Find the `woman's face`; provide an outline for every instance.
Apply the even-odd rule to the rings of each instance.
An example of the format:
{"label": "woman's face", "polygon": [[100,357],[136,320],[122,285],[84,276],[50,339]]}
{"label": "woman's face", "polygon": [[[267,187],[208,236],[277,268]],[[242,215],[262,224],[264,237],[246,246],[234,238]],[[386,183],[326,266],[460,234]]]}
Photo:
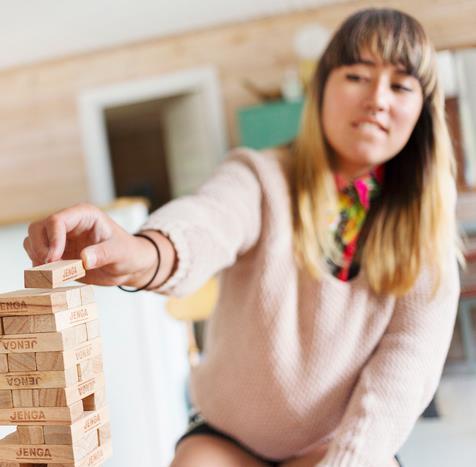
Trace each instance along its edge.
{"label": "woman's face", "polygon": [[369,53],[363,52],[361,62],[352,65],[338,67],[331,72],[325,85],[322,112],[322,122],[325,136],[336,154],[336,169],[347,178],[352,179],[367,172],[376,166],[392,158],[405,146],[413,130],[421,112],[423,100],[422,90],[419,82],[415,77],[408,75],[402,67],[384,63]]}

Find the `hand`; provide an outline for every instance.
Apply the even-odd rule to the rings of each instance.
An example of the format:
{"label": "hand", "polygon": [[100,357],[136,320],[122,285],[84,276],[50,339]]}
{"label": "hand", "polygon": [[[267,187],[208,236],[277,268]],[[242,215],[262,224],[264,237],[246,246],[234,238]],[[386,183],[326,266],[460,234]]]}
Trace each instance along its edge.
{"label": "hand", "polygon": [[[142,285],[152,276],[157,264],[157,256],[153,246],[147,240],[129,234],[98,208],[89,204],[80,204],[60,211],[46,218],[33,223],[29,226],[28,235],[24,241],[24,247],[34,266],[63,259],[74,259],[81,258],[87,273],[81,282],[100,285],[117,285],[126,284],[136,286]],[[154,235],[160,235],[157,231]]]}

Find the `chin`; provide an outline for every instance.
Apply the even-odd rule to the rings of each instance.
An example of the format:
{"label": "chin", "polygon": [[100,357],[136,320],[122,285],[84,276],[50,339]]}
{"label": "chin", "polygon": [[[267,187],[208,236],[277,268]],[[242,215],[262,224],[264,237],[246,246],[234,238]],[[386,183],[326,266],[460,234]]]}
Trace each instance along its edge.
{"label": "chin", "polygon": [[382,153],[378,151],[374,151],[364,150],[360,149],[355,151],[347,160],[357,165],[367,166],[376,166],[381,164],[385,162],[391,158],[391,156]]}

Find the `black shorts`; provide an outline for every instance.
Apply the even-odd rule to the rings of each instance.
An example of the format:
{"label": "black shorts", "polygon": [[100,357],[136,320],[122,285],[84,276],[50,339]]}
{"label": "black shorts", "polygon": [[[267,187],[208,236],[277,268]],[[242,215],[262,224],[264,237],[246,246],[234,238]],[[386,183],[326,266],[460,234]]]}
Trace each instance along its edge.
{"label": "black shorts", "polygon": [[[197,435],[210,435],[219,437],[228,440],[241,448],[245,451],[259,460],[270,465],[270,467],[279,467],[280,462],[262,457],[258,455],[242,444],[230,436],[217,430],[208,424],[203,418],[200,413],[193,413],[189,419],[189,425],[185,434],[180,437],[176,444],[175,448],[176,450],[179,443],[190,436]],[[400,467],[403,467],[397,455],[395,457]]]}

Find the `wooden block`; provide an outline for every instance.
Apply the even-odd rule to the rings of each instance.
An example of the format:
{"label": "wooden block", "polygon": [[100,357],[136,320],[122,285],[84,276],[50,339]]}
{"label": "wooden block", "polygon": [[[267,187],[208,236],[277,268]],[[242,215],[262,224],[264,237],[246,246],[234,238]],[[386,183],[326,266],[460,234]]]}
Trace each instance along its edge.
{"label": "wooden block", "polygon": [[73,452],[76,459],[82,459],[90,453],[99,446],[99,437],[98,430],[94,430],[74,442],[73,446]]}
{"label": "wooden block", "polygon": [[13,406],[12,390],[0,390],[0,409],[5,409],[12,408]]}
{"label": "wooden block", "polygon": [[22,390],[12,390],[13,407],[25,408],[32,407],[39,407],[39,398],[38,389],[24,389]]}
{"label": "wooden block", "polygon": [[67,350],[63,352],[63,358],[66,368],[74,365],[88,359],[102,354],[102,342],[100,338],[97,338],[72,349]]}
{"label": "wooden block", "polygon": [[60,371],[65,369],[64,358],[63,359],[64,353],[59,351],[54,352],[36,352],[36,361],[37,369],[41,371]]}
{"label": "wooden block", "polygon": [[10,434],[0,441],[0,458],[9,461],[16,461],[21,463],[28,462],[44,464],[49,462],[54,463],[74,463],[75,459],[73,450],[71,446],[34,444],[30,445],[24,445],[20,444],[18,435],[15,431],[13,438]]}
{"label": "wooden block", "polygon": [[24,280],[25,288],[56,288],[62,286],[67,282],[81,278],[86,274],[81,260],[62,260],[47,264],[24,270]]}
{"label": "wooden block", "polygon": [[102,355],[98,355],[94,357],[77,364],[76,366],[77,368],[78,382],[82,382],[89,379],[95,375],[101,373],[103,370],[102,359]]}
{"label": "wooden block", "polygon": [[39,397],[39,393],[40,389],[32,389],[33,397],[33,407],[38,407],[40,406]]}
{"label": "wooden block", "polygon": [[65,396],[67,404],[68,405],[75,401],[80,400],[96,391],[100,387],[104,385],[104,378],[103,374],[99,374],[87,381],[80,383],[73,387],[69,388],[65,388]]}
{"label": "wooden block", "polygon": [[31,333],[38,333],[55,332],[59,331],[56,328],[56,314],[64,312],[58,312],[53,314],[39,315],[34,315],[30,317],[32,322],[30,331],[27,332]]}
{"label": "wooden block", "polygon": [[104,378],[103,374],[99,374],[89,380],[67,388],[45,389],[40,389],[39,391],[40,407],[58,407],[69,406],[78,401],[80,401],[93,393],[104,385]]}
{"label": "wooden block", "polygon": [[89,412],[84,412],[81,417],[69,426],[62,426],[48,425],[44,426],[44,435],[46,444],[74,444],[89,433],[95,431],[109,423],[110,418],[107,407],[105,407],[99,411]]}
{"label": "wooden block", "polygon": [[26,425],[24,426],[18,426],[17,429],[18,439],[20,444],[30,445],[31,444],[45,444],[45,440],[42,426],[32,426]]}
{"label": "wooden block", "polygon": [[36,353],[36,362],[38,370],[50,370],[57,371],[74,366],[83,361],[101,354],[102,348],[101,343],[101,339],[98,338],[94,340],[80,345],[72,349],[62,352],[58,351],[54,352],[40,352]]}
{"label": "wooden block", "polygon": [[111,441],[112,437],[111,430],[111,426],[109,422],[98,428],[99,438],[99,445],[103,445],[106,444]]}
{"label": "wooden block", "polygon": [[90,304],[95,302],[94,287],[91,285],[84,285],[79,287],[81,298],[81,304],[84,305]]}
{"label": "wooden block", "polygon": [[86,323],[87,333],[87,340],[92,340],[98,337],[99,337],[100,333],[99,321],[97,318],[96,320],[90,321]]}
{"label": "wooden block", "polygon": [[88,396],[83,399],[83,407],[85,411],[95,411],[100,409],[106,405],[106,392],[104,386],[96,389],[94,393]]}
{"label": "wooden block", "polygon": [[102,466],[107,459],[111,457],[112,453],[112,445],[113,444],[109,443],[103,446],[100,446],[93,451],[82,459],[78,461],[73,464],[52,464],[48,463],[46,467],[98,467]]}
{"label": "wooden block", "polygon": [[15,316],[11,317],[2,317],[4,333],[5,335],[26,334],[35,332],[34,329],[34,321],[33,316]]}
{"label": "wooden block", "polygon": [[61,388],[53,388],[49,389],[39,389],[39,407],[63,407],[67,405],[65,390]]}
{"label": "wooden block", "polygon": [[70,425],[82,417],[84,412],[83,408],[82,401],[77,401],[69,406],[63,407],[44,407],[24,408],[0,409],[0,424],[5,425]]}
{"label": "wooden block", "polygon": [[7,354],[9,373],[15,372],[36,371],[36,360],[34,351],[29,353],[13,354]]}
{"label": "wooden block", "polygon": [[72,431],[71,426],[51,425],[53,426],[43,426],[44,431],[45,443],[47,444],[72,445],[73,443]]}
{"label": "wooden block", "polygon": [[0,373],[4,373],[8,372],[8,362],[7,355],[5,354],[0,354]]}
{"label": "wooden block", "polygon": [[82,324],[65,329],[61,332],[63,339],[64,349],[71,348],[75,347],[87,341],[87,333],[86,324]]}
{"label": "wooden block", "polygon": [[61,371],[43,371],[17,372],[4,374],[0,374],[0,389],[23,389],[46,388],[61,388],[75,385],[77,382],[77,369],[74,367]]}
{"label": "wooden block", "polygon": [[81,291],[84,288],[90,288],[93,286],[71,286],[55,289],[24,289],[0,294],[0,316],[19,316],[35,314],[47,314],[78,307],[88,303],[83,303],[83,295],[85,300],[93,293]]}
{"label": "wooden block", "polygon": [[56,332],[70,327],[97,319],[97,306],[94,302],[87,305],[82,305],[73,309],[66,310],[52,314],[42,315],[38,315],[31,317],[33,321],[32,330],[28,332],[38,333],[43,332]]}
{"label": "wooden block", "polygon": [[86,324],[80,324],[59,332],[51,333],[25,334],[13,336],[0,336],[0,353],[6,353],[10,354],[17,353],[51,351],[60,351],[72,349],[87,341],[87,335]]}

